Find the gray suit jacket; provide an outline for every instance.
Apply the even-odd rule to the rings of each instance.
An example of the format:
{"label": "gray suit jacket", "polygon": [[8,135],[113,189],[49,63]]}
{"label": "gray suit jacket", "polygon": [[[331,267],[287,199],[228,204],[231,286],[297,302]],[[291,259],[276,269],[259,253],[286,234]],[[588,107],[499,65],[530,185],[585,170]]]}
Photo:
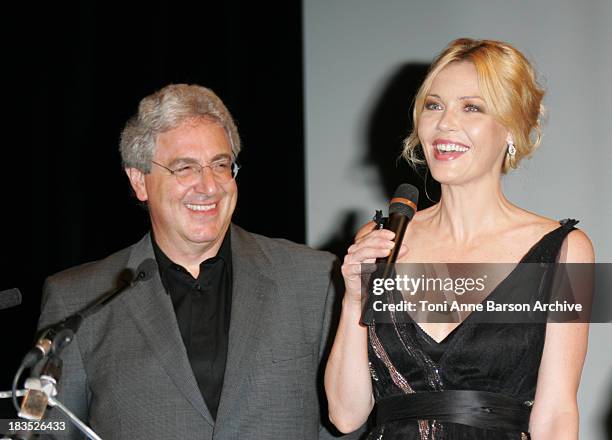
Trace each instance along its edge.
{"label": "gray suit jacket", "polygon": [[[308,439],[331,438],[326,429],[320,427],[320,364],[327,345],[335,296],[332,269],[335,260],[332,255],[282,240],[275,240],[252,234],[232,225],[233,291],[227,365],[216,422],[212,419],[194,378],[180,334],[170,297],[163,288],[158,271],[148,280],[138,284],[84,322],[74,342],[63,352],[64,370],[58,398],[97,432],[104,439],[217,439]],[[45,284],[40,329],[82,308],[105,292],[117,287],[124,271],[134,271],[144,259],[154,258],[150,235],[146,235],[141,241],[100,261],[73,268],[50,277]],[[72,429],[57,438],[83,438]]]}

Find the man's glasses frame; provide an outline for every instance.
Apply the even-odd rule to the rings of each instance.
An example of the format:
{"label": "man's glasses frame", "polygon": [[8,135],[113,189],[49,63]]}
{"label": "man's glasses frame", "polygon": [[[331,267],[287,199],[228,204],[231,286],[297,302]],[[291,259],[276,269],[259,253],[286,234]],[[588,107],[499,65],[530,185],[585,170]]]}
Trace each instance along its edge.
{"label": "man's glasses frame", "polygon": [[229,164],[229,173],[227,173],[228,161],[216,161],[206,165],[200,165],[199,163],[195,162],[180,166],[179,168],[173,169],[155,161],[152,161],[152,163],[166,170],[176,178],[179,183],[186,186],[190,186],[196,184],[201,178],[204,168],[209,168],[211,172],[213,179],[219,183],[227,183],[235,179],[241,166],[235,161],[231,161]]}

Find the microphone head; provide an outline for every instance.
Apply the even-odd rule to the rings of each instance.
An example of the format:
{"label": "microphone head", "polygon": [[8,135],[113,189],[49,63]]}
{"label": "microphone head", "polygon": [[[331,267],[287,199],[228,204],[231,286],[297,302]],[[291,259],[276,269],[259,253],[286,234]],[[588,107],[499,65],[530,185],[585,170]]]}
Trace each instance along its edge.
{"label": "microphone head", "polygon": [[395,192],[393,197],[390,202],[389,211],[389,215],[394,214],[402,215],[408,217],[408,220],[411,220],[417,210],[417,208],[419,193],[418,189],[413,185],[404,183],[404,184],[399,185]]}
{"label": "microphone head", "polygon": [[18,288],[13,288],[0,292],[0,310],[10,308],[19,305],[22,301],[22,297],[20,292]]}
{"label": "microphone head", "polygon": [[136,274],[136,280],[141,281],[145,281],[151,278],[157,269],[157,264],[155,260],[151,258],[145,260],[138,266]]}

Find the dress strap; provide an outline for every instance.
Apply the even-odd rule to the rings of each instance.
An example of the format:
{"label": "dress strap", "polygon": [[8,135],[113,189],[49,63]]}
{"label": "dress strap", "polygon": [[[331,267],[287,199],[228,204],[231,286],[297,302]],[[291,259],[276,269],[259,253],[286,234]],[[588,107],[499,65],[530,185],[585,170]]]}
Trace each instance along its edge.
{"label": "dress strap", "polygon": [[534,263],[556,263],[565,238],[570,232],[576,229],[575,225],[580,221],[568,218],[559,221],[560,226],[547,234],[538,242],[533,246],[521,262]]}
{"label": "dress strap", "polygon": [[579,220],[567,218],[559,221],[559,222],[563,228],[571,230],[576,229],[574,226],[578,223],[579,223]]}
{"label": "dress strap", "polygon": [[484,429],[517,431],[528,432],[532,401],[523,402],[513,397],[504,394],[477,390],[446,390],[433,392],[421,392],[392,396],[381,399],[377,403],[376,424],[381,425],[388,422],[400,420],[434,420],[461,424]]}

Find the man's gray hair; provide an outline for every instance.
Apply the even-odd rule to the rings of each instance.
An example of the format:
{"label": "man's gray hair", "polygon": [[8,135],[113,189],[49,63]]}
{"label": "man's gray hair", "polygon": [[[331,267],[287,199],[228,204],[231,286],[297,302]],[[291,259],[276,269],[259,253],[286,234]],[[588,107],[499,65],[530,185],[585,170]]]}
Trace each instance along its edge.
{"label": "man's gray hair", "polygon": [[198,85],[178,84],[171,84],[154,93],[142,99],[139,104],[138,113],[129,120],[121,133],[120,150],[124,168],[135,168],[145,173],[150,172],[151,164],[155,151],[157,136],[161,133],[177,128],[184,122],[191,119],[203,118],[218,123],[225,129],[231,146],[234,159],[238,157],[241,147],[240,140],[236,126],[230,113],[221,100],[214,92],[207,88]]}

